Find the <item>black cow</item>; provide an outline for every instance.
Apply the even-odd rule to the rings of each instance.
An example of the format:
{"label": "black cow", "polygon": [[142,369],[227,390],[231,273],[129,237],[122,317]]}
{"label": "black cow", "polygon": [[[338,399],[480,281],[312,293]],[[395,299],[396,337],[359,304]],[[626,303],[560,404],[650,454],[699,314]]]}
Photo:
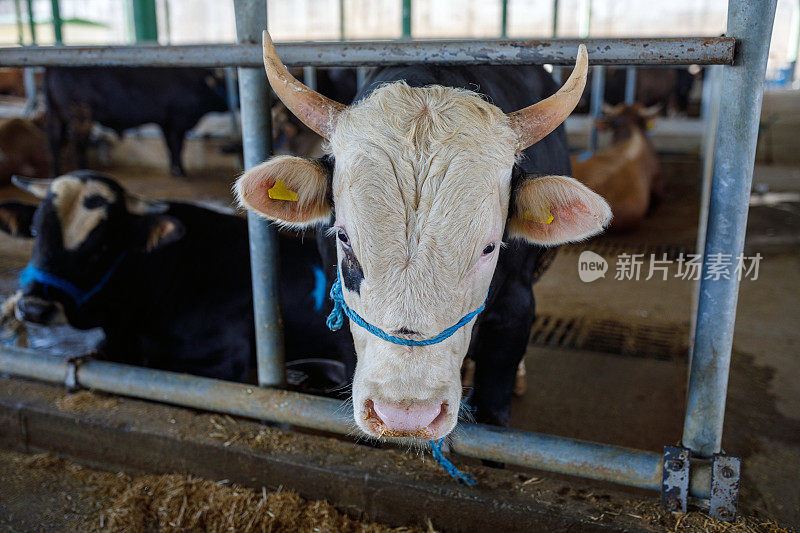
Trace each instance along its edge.
{"label": "black cow", "polygon": [[120,136],[125,129],[153,122],[161,127],[170,155],[170,170],[173,175],[185,176],[181,155],[186,132],[195,126],[201,117],[209,112],[228,110],[223,86],[211,70],[182,68],[59,68],[46,69],[44,84],[47,106],[46,127],[53,156],[55,176],[62,172],[60,152],[67,143],[73,143],[77,151],[78,167],[87,168],[86,153],[93,123],[97,122],[116,131]]}
{"label": "black cow", "polygon": [[[24,286],[15,312],[23,320],[50,326],[65,322],[79,329],[102,327],[106,337],[99,351],[114,361],[231,380],[254,381],[254,336],[247,225],[241,217],[186,203],[149,201],[125,192],[112,178],[90,171],[77,171],[50,181],[14,178],[18,185],[43,200],[38,206],[14,202],[0,203],[0,229],[15,236],[36,238],[30,266],[22,274]],[[280,268],[285,275],[281,287],[288,358],[334,356],[344,359],[352,371],[354,364],[352,341],[346,333],[331,334],[324,325],[327,295],[315,241],[282,234],[280,238]]]}

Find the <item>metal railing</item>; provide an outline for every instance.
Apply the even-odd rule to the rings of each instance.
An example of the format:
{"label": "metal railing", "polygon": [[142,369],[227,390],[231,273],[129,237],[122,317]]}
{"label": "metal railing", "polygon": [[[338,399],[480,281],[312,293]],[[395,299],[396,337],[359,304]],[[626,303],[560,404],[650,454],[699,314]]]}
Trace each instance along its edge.
{"label": "metal railing", "polygon": [[[286,64],[307,66],[417,64],[566,64],[572,61],[578,42],[587,42],[591,64],[722,64],[721,118],[715,148],[714,177],[710,192],[704,254],[722,254],[734,257],[742,254],[767,56],[777,0],[729,0],[728,36],[657,39],[587,39],[329,43],[279,44],[278,51]],[[72,369],[62,359],[0,346],[0,372],[59,382],[69,373],[78,385],[120,394],[345,433],[353,432],[352,422],[342,424],[337,402],[290,392],[258,388],[166,372],[91,361]],[[270,154],[269,105],[258,37],[266,24],[265,0],[235,0],[239,45],[101,47],[15,48],[0,49],[0,65],[239,66],[245,166],[252,167]],[[657,490],[662,487],[663,457],[657,453],[472,424],[461,424],[453,434],[453,449],[465,455]],[[699,299],[695,340],[691,363],[683,442],[697,457],[706,460],[719,453],[738,290],[737,278],[708,277],[705,265]],[[250,217],[249,222],[257,329],[259,382],[265,386],[283,382],[282,334],[278,307],[274,232],[265,222]],[[710,495],[711,477],[708,461],[693,461],[690,476],[691,494],[704,498]]]}

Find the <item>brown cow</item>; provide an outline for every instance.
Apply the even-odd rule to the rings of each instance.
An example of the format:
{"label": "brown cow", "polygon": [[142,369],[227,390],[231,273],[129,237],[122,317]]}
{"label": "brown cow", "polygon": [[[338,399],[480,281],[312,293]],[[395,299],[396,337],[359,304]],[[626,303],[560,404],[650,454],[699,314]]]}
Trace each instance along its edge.
{"label": "brown cow", "polygon": [[613,215],[611,231],[630,231],[638,227],[653,204],[662,197],[664,185],[660,164],[655,149],[645,133],[659,109],[645,108],[639,104],[627,105],[621,104],[613,107],[605,106],[605,116],[597,121],[597,129],[610,129],[612,133],[612,142],[610,146],[594,153],[589,159],[583,159],[577,155],[571,157],[574,177],[606,199],[611,207]]}
{"label": "brown cow", "polygon": [[11,118],[0,123],[0,185],[9,184],[12,175],[17,174],[41,178],[49,177],[51,163],[45,133],[31,121],[19,118]]}
{"label": "brown cow", "polygon": [[0,70],[0,94],[12,96],[22,97],[26,96],[24,82],[24,72],[22,68],[2,67]]}

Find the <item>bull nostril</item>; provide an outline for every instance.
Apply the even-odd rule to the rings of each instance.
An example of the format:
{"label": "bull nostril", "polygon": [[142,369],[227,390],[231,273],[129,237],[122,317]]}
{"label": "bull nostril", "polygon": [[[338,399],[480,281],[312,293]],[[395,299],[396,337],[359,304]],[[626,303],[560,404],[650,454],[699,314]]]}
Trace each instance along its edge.
{"label": "bull nostril", "polygon": [[419,332],[413,330],[406,327],[402,327],[399,329],[395,329],[392,333],[396,335],[419,335]]}

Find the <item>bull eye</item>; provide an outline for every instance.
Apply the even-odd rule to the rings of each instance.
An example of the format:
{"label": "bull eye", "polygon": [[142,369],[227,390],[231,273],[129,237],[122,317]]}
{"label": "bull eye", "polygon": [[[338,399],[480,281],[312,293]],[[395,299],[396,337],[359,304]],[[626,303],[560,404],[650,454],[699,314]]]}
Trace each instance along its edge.
{"label": "bull eye", "polygon": [[348,247],[350,247],[350,242],[349,238],[346,233],[342,230],[341,229],[337,231],[337,238],[342,242],[343,246]]}
{"label": "bull eye", "polygon": [[482,254],[485,256],[490,254],[495,250],[496,244],[497,243],[493,242],[487,245],[483,250]]}
{"label": "bull eye", "polygon": [[86,209],[96,209],[104,207],[108,204],[107,200],[98,194],[94,194],[87,197],[83,199],[83,204]]}

